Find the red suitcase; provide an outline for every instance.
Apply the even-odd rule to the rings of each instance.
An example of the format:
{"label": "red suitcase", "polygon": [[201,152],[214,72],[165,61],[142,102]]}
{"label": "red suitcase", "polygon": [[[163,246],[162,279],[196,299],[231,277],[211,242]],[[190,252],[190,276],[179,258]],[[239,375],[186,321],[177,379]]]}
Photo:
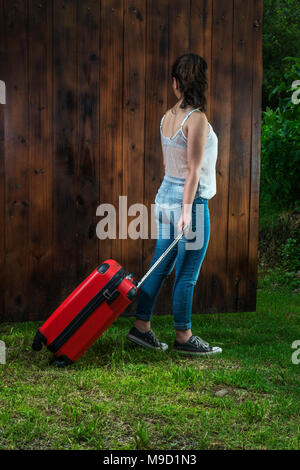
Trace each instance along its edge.
{"label": "red suitcase", "polygon": [[96,269],[74,290],[37,331],[31,347],[36,351],[41,350],[43,344],[54,354],[55,358],[54,364],[58,366],[63,367],[76,361],[96,340],[136,297],[138,289],[183,235],[182,231],[138,283],[134,278],[133,273],[129,273],[118,263],[112,259],[107,260]]}

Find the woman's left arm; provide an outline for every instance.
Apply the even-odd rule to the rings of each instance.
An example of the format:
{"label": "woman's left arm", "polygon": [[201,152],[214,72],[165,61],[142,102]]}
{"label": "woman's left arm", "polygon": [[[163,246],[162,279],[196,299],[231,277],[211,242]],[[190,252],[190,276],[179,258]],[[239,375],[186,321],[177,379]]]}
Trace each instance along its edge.
{"label": "woman's left arm", "polygon": [[193,113],[191,116],[189,121],[187,143],[187,161],[188,171],[183,193],[182,207],[182,211],[180,219],[178,223],[178,230],[181,232],[184,226],[190,225],[191,221],[191,214],[192,204],[194,200],[200,176],[206,141],[208,134],[208,122],[204,113]]}

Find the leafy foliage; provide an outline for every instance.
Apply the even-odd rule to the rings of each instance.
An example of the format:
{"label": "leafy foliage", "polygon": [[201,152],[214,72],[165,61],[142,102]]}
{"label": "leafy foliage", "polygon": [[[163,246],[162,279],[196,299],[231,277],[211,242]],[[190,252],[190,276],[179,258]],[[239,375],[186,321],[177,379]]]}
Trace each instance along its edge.
{"label": "leafy foliage", "polygon": [[297,0],[264,0],[263,5],[263,76],[262,107],[264,110],[268,104],[272,108],[278,107],[278,101],[279,95],[273,94],[270,102],[269,97],[271,92],[282,79],[285,71],[285,64],[282,59],[287,56],[295,56],[299,55],[300,45],[300,2]]}
{"label": "leafy foliage", "polygon": [[300,187],[299,172],[300,150],[300,104],[295,104],[291,98],[295,90],[292,86],[293,82],[300,79],[300,58],[292,57],[286,57],[284,61],[288,64],[283,78],[269,96],[278,95],[278,107],[273,111],[269,106],[263,111],[262,128],[261,171],[261,203],[273,203],[277,205],[279,209],[290,207],[299,208],[300,202]]}

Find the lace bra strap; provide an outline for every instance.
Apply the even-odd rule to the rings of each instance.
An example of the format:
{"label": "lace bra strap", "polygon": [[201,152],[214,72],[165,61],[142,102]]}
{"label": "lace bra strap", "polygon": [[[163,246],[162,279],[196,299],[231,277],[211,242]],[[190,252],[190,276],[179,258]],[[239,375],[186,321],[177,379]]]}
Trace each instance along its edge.
{"label": "lace bra strap", "polygon": [[[182,129],[183,126],[185,122],[191,113],[195,111],[201,111],[197,108],[190,110],[184,118],[181,124],[180,128]],[[165,114],[164,114],[161,119],[160,124],[160,128],[162,127],[163,119],[164,121]]]}
{"label": "lace bra strap", "polygon": [[181,128],[182,128],[185,122],[191,113],[195,111],[201,111],[197,108],[190,110],[184,118],[181,124]]}
{"label": "lace bra strap", "polygon": [[160,124],[160,129],[162,127],[163,119],[164,121],[165,114],[164,114],[161,119]]}

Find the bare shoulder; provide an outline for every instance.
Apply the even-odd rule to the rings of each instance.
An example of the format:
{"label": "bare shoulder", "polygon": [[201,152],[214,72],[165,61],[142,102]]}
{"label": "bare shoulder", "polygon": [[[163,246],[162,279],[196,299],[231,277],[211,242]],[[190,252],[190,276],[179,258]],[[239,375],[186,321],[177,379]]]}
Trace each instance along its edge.
{"label": "bare shoulder", "polygon": [[184,129],[186,135],[188,135],[188,131],[200,133],[205,132],[203,133],[208,132],[209,128],[208,120],[206,115],[205,112],[198,110],[199,111],[192,112],[189,117],[186,121],[184,126],[183,127],[183,131]]}
{"label": "bare shoulder", "polygon": [[202,110],[198,110],[196,111],[191,113],[187,122],[190,121],[190,123],[196,123],[199,125],[204,124],[208,122],[207,116],[206,116],[205,112],[201,111]]}

